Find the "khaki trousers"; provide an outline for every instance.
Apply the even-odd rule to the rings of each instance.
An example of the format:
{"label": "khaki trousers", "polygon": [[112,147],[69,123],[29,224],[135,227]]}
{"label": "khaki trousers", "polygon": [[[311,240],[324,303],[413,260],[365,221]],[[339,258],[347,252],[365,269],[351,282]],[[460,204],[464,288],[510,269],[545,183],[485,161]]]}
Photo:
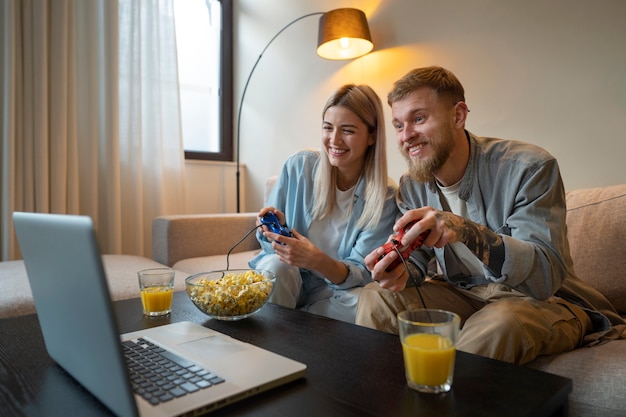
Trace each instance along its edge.
{"label": "khaki trousers", "polygon": [[[461,317],[462,327],[457,344],[457,349],[463,351],[512,363],[523,364],[531,361],[538,356],[558,353],[571,350],[581,345],[584,336],[591,327],[591,320],[580,307],[554,296],[545,301],[540,301],[509,290],[500,284],[491,284],[478,291],[478,296],[472,291],[463,290],[442,281],[427,280],[419,288],[426,307],[447,310],[457,313]],[[416,288],[411,287],[396,293],[380,288],[377,283],[370,283],[360,293],[356,316],[356,324],[392,333],[398,334],[397,313],[410,308],[424,308]]]}

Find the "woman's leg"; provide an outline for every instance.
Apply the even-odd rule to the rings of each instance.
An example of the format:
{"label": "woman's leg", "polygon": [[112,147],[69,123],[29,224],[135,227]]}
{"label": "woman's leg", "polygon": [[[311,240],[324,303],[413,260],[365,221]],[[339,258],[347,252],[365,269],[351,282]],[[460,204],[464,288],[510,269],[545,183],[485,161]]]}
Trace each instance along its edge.
{"label": "woman's leg", "polygon": [[302,307],[302,310],[316,314],[351,323],[355,323],[355,318],[358,300],[362,287],[357,287],[346,290],[330,290],[328,297]]}
{"label": "woman's leg", "polygon": [[302,286],[302,279],[300,273],[299,268],[288,265],[280,261],[279,257],[274,254],[270,254],[259,260],[256,269],[267,270],[273,272],[276,277],[274,288],[269,300],[269,302],[291,308],[295,308],[301,292]]}

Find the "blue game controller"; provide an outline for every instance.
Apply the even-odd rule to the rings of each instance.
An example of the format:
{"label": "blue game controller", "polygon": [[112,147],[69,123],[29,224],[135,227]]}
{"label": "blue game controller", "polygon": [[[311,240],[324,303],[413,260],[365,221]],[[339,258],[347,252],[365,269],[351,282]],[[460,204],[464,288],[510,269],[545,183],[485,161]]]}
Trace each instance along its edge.
{"label": "blue game controller", "polygon": [[292,233],[289,230],[286,225],[281,225],[277,217],[274,212],[269,211],[261,217],[261,223],[269,228],[271,232],[279,234],[288,237],[293,237]]}

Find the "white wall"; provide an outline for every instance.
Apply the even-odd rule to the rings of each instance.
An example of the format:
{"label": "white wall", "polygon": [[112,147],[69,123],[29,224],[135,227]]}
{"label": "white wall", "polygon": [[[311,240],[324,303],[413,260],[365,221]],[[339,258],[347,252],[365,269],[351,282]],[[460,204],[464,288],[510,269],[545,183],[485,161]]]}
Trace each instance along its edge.
{"label": "white wall", "polygon": [[[601,186],[626,182],[626,172],[622,162],[626,153],[626,54],[623,46],[626,39],[626,1],[552,0],[501,1],[497,0],[371,0],[240,0],[235,2],[235,98],[238,103],[248,73],[264,46],[279,29],[293,19],[307,13],[343,7],[359,7],[368,17],[375,46],[373,53],[353,61],[325,61],[315,54],[318,18],[312,17],[298,22],[277,38],[264,55],[249,85],[242,116],[241,161],[247,165],[247,174],[244,211],[256,211],[262,206],[263,184],[267,176],[278,174],[284,159],[301,148],[319,146],[322,107],[327,96],[335,87],[347,82],[371,84],[384,101],[393,82],[415,66],[442,65],[454,71],[465,87],[470,113],[467,128],[476,134],[528,141],[544,147],[559,159],[566,189]],[[406,167],[397,150],[387,107],[390,175],[397,180]]]}
{"label": "white wall", "polygon": [[[191,214],[236,212],[237,208],[236,181],[236,164],[231,162],[206,161],[194,160],[186,160],[185,167],[185,189],[186,213]],[[245,186],[246,182],[245,171],[245,166],[240,166],[241,186],[240,207],[245,207]]]}

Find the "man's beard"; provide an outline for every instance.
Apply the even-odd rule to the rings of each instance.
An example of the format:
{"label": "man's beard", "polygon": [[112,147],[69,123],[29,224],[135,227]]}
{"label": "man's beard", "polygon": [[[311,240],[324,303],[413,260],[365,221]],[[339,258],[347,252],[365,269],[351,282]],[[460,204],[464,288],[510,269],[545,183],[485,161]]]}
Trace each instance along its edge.
{"label": "man's beard", "polygon": [[435,175],[447,161],[453,149],[454,145],[452,129],[447,125],[434,137],[430,138],[429,145],[432,149],[432,155],[424,159],[416,158],[412,158],[405,150],[403,153],[409,165],[409,174],[412,179],[421,183],[435,182]]}

